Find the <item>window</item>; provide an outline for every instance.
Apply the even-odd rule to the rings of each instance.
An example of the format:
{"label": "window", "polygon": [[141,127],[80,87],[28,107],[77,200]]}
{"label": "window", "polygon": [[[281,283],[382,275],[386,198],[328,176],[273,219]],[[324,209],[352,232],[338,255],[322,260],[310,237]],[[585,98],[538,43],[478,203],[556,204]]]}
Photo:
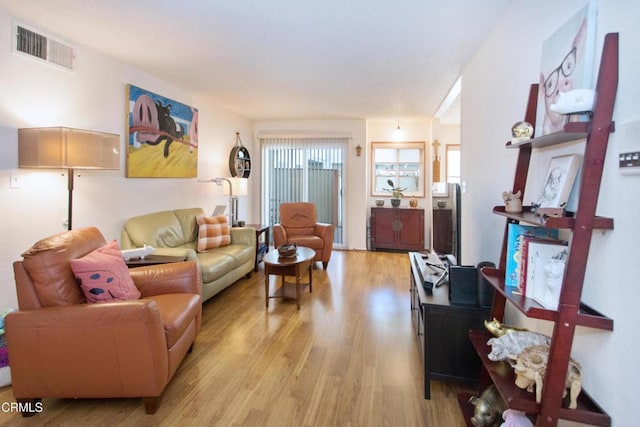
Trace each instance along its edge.
{"label": "window", "polygon": [[343,184],[345,177],[345,163],[348,138],[310,137],[260,137],[262,152],[263,189],[262,198],[262,223],[275,224],[280,223],[279,208],[281,203],[302,201],[315,203],[319,222],[335,224],[334,247],[339,248],[346,247],[344,223],[344,199]]}
{"label": "window", "polygon": [[446,157],[445,159],[446,175],[446,182],[451,183],[460,183],[460,144],[447,144],[445,153]]}
{"label": "window", "polygon": [[425,142],[407,142],[403,143],[383,142],[372,142],[372,196],[391,195],[384,189],[390,187],[387,181],[391,180],[396,187],[407,188],[402,192],[406,196],[413,196],[424,197],[425,155]]}

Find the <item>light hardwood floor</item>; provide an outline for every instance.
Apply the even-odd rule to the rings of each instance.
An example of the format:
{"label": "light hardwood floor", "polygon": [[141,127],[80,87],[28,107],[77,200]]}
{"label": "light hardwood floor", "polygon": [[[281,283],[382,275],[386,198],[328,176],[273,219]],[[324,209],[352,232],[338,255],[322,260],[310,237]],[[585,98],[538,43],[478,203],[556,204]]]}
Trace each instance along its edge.
{"label": "light hardwood floor", "polygon": [[[295,300],[270,299],[268,311],[264,305],[263,267],[249,279],[243,279],[204,304],[202,328],[196,340],[194,351],[188,355],[164,393],[156,415],[145,415],[141,399],[43,399],[43,412],[25,420],[18,414],[0,413],[0,426],[83,426],[104,425],[141,426],[425,426],[465,426],[456,398],[457,386],[432,381],[432,400],[422,398],[422,373],[410,313],[409,286],[409,262],[407,254],[354,251],[334,251],[328,270],[323,271],[319,262],[313,272],[313,293],[304,290],[300,312],[296,310]],[[13,401],[10,387],[0,388],[0,402]],[[276,284],[276,278],[271,278],[272,291]]]}

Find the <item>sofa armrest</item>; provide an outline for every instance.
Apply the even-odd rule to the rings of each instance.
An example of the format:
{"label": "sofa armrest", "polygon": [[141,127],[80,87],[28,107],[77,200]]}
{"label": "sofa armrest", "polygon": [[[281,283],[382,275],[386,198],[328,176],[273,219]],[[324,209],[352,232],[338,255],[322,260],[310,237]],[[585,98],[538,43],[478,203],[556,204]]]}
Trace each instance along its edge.
{"label": "sofa armrest", "polygon": [[34,310],[22,310],[9,313],[5,319],[8,334],[16,333],[17,329],[64,329],[85,328],[97,328],[104,329],[108,327],[119,327],[141,322],[146,323],[151,327],[158,326],[162,331],[163,325],[154,301],[140,299],[136,300],[89,304],[84,304],[50,307]]}
{"label": "sofa armrest", "polygon": [[250,227],[231,227],[231,244],[237,244],[249,246],[255,249],[256,243],[256,236],[255,229]]}
{"label": "sofa armrest", "polygon": [[124,250],[127,249],[132,249],[136,247],[136,246],[133,242],[127,230],[121,230],[120,248]]}
{"label": "sofa armrest", "polygon": [[53,396],[78,397],[88,397],[120,393],[120,389],[129,390],[139,396],[160,394],[168,379],[167,367],[168,363],[167,343],[163,324],[156,303],[150,300],[136,300],[120,302],[51,307],[10,313],[5,319],[6,333],[13,380],[13,393],[15,398],[33,398]]}
{"label": "sofa armrest", "polygon": [[286,229],[280,224],[275,224],[273,227],[273,235],[274,247],[276,248],[279,246],[287,243],[287,236]]}
{"label": "sofa armrest", "polygon": [[321,223],[317,223],[315,229],[315,235],[321,238],[325,242],[325,246],[330,245],[332,248],[333,244],[333,235],[335,228],[335,226],[331,224]]}
{"label": "sofa armrest", "polygon": [[154,255],[177,256],[183,256],[186,260],[191,261],[191,260],[196,261],[198,260],[197,254],[195,250],[189,248],[183,247],[159,247],[155,248]]}
{"label": "sofa armrest", "polygon": [[186,262],[170,263],[139,267],[133,268],[129,270],[131,277],[143,296],[150,296],[173,293],[188,293],[202,295],[202,275],[200,274],[199,265],[196,261],[184,261]]}

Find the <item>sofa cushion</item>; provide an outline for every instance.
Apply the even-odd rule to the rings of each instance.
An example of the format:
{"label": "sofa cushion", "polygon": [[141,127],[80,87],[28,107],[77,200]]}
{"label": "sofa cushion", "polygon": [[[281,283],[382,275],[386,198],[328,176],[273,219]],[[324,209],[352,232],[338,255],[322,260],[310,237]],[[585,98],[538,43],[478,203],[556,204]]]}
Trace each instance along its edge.
{"label": "sofa cushion", "polygon": [[222,215],[211,217],[200,216],[196,216],[196,221],[199,227],[197,248],[198,252],[204,252],[216,248],[229,245],[231,243],[230,228],[226,216]]}
{"label": "sofa cushion", "polygon": [[313,249],[322,249],[324,246],[324,241],[320,237],[312,235],[301,235],[295,236],[289,236],[288,243],[295,243],[299,246],[307,247]]}
{"label": "sofa cushion", "polygon": [[286,229],[287,235],[288,237],[295,236],[311,236],[315,235],[315,225],[312,227],[287,227]]}
{"label": "sofa cushion", "polygon": [[109,302],[138,299],[142,296],[130,276],[129,271],[122,257],[116,240],[100,248],[95,250],[83,257],[71,260],[70,264],[75,276],[78,280],[88,303]]}
{"label": "sofa cushion", "polygon": [[232,258],[234,261],[234,268],[239,266],[247,262],[255,263],[255,249],[254,247],[241,244],[232,244],[227,246],[219,248],[215,250],[216,253],[225,255]]}
{"label": "sofa cushion", "polygon": [[69,260],[84,256],[92,251],[105,245],[106,241],[98,229],[93,227],[85,227],[57,234],[38,241],[32,247],[22,254],[24,268],[32,279],[34,288],[41,305],[45,307],[80,304],[85,302],[85,298],[75,278]]}
{"label": "sofa cushion", "polygon": [[156,304],[165,329],[165,334],[167,341],[167,348],[171,348],[184,333],[191,323],[197,316],[201,307],[201,301],[199,295],[195,294],[163,294],[143,298],[153,300]]}
{"label": "sofa cushion", "polygon": [[156,247],[177,247],[191,241],[191,236],[185,236],[181,225],[175,214],[171,211],[163,211],[130,218],[125,224],[125,229],[135,247],[143,247],[145,244]]}
{"label": "sofa cushion", "polygon": [[291,203],[283,203],[280,207],[280,223],[286,228],[308,228],[312,230],[314,229],[317,221],[317,215],[316,206],[314,203],[302,202],[293,202]]}
{"label": "sofa cushion", "polygon": [[180,222],[183,233],[187,242],[193,242],[197,241],[198,229],[198,225],[196,222],[195,218],[200,215],[205,215],[205,212],[200,208],[186,208],[184,209],[177,209],[173,211],[179,222]]}
{"label": "sofa cushion", "polygon": [[202,275],[203,283],[211,282],[220,278],[230,272],[237,267],[234,258],[220,251],[220,249],[216,249],[208,252],[199,253],[198,256],[200,267]]}

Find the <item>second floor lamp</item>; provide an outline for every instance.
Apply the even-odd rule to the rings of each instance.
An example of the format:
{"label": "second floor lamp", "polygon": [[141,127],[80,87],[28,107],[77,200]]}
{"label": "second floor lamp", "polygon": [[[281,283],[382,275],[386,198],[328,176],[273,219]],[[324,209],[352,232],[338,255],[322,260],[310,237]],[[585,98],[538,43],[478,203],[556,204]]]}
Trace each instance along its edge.
{"label": "second floor lamp", "polygon": [[43,127],[41,128],[27,128],[18,130],[18,160],[20,168],[53,169],[67,169],[68,187],[68,210],[67,229],[72,230],[74,171],[81,169],[120,170],[120,135],[62,127]]}

